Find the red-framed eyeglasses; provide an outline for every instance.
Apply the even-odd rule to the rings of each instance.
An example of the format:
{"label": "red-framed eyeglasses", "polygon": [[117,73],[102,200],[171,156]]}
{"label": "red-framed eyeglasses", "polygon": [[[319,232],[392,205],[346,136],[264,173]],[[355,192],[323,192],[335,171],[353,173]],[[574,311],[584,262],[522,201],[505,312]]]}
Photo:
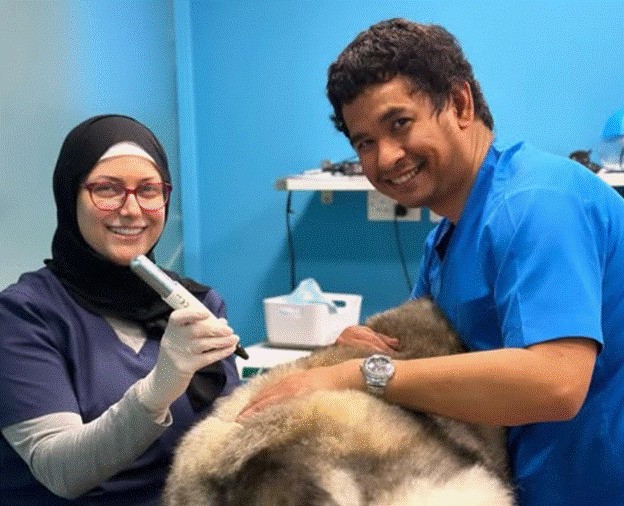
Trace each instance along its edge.
{"label": "red-framed eyeglasses", "polygon": [[106,211],[113,211],[122,208],[130,194],[134,195],[137,202],[141,209],[148,212],[152,212],[160,210],[167,204],[173,187],[168,183],[149,182],[139,184],[135,189],[126,188],[123,183],[111,181],[100,181],[86,184],[82,186],[89,191],[90,197],[93,203],[98,209]]}

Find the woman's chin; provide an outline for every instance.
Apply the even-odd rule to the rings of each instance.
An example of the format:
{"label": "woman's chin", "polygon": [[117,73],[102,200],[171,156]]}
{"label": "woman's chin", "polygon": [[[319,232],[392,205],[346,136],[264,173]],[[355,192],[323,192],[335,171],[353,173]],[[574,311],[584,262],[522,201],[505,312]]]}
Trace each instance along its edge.
{"label": "woman's chin", "polygon": [[113,251],[109,251],[105,256],[111,262],[117,265],[124,266],[128,266],[131,260],[137,256],[145,254],[149,251],[149,248],[141,247],[143,248],[118,248]]}

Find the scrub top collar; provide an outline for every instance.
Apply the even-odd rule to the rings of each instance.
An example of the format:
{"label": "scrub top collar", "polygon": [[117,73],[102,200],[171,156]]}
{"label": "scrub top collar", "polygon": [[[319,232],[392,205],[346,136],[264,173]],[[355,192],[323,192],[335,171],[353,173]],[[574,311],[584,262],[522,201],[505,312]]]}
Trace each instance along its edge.
{"label": "scrub top collar", "polygon": [[482,164],[480,167],[456,226],[445,217],[441,223],[437,241],[435,243],[435,250],[441,262],[444,260],[446,253],[452,241],[455,229],[462,229],[480,212],[484,201],[483,197],[487,192],[487,188],[491,183],[494,169],[500,155],[500,151],[496,145],[496,139],[494,139],[489,148]]}

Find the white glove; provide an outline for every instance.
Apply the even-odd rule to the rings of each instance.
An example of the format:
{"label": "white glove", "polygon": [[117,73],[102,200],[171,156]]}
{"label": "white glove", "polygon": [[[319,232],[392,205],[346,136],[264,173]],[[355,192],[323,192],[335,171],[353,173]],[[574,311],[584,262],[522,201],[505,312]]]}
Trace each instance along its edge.
{"label": "white glove", "polygon": [[239,338],[228,325],[224,318],[217,319],[208,312],[190,308],[183,308],[172,312],[161,340],[159,353],[156,365],[139,384],[138,395],[140,402],[152,413],[161,417],[175,400],[185,392],[195,372],[204,367],[227,357],[233,353]]}

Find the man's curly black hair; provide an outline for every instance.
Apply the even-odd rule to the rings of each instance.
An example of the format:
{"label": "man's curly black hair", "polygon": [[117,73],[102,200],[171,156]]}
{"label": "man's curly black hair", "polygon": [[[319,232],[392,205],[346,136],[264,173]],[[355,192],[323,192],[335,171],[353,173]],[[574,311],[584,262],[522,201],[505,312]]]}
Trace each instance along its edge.
{"label": "man's curly black hair", "polygon": [[435,112],[439,114],[448,102],[454,85],[468,81],[472,92],[476,114],[489,129],[493,130],[493,119],[480,87],[473,74],[472,68],[455,37],[441,26],[420,24],[399,18],[394,18],[377,23],[361,33],[350,43],[330,66],[328,71],[327,94],[335,112],[331,117],[336,128],[349,138],[349,133],[342,114],[342,107],[351,102],[368,86],[387,82],[398,76],[405,76],[410,80],[416,90],[426,93],[432,101]]}

